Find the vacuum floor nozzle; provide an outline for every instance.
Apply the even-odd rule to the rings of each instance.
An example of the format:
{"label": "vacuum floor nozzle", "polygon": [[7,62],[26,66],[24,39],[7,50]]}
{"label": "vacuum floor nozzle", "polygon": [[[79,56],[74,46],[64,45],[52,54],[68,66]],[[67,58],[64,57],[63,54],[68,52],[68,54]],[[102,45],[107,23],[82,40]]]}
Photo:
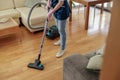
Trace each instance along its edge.
{"label": "vacuum floor nozzle", "polygon": [[29,63],[28,66],[30,68],[38,69],[39,70],[43,70],[44,68],[44,67],[41,63],[41,61],[37,60],[36,59],[34,63]]}

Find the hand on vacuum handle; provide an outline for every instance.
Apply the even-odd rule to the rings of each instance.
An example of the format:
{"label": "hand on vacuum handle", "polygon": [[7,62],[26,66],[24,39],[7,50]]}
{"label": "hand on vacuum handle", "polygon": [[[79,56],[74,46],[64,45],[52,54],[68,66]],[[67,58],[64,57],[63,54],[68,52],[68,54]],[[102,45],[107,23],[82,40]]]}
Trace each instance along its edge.
{"label": "hand on vacuum handle", "polygon": [[50,7],[48,7],[48,13],[50,11]]}

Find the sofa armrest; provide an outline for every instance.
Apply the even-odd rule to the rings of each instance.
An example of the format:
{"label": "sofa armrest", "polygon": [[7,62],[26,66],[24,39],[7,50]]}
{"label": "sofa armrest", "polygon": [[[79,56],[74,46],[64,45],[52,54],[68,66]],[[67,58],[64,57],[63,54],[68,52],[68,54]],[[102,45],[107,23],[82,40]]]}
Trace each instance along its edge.
{"label": "sofa armrest", "polygon": [[42,7],[45,7],[46,5],[46,3],[44,2],[40,2],[40,6]]}
{"label": "sofa armrest", "polygon": [[45,2],[41,2],[40,1],[41,5],[46,5],[46,3]]}

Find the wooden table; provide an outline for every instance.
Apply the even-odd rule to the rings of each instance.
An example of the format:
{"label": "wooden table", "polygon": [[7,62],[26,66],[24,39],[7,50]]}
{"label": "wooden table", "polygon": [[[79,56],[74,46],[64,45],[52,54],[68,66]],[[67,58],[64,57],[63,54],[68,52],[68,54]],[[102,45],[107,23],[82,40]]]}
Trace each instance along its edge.
{"label": "wooden table", "polygon": [[[21,34],[21,33],[18,23],[12,18],[8,18],[10,19],[6,22],[0,23],[0,37],[8,36],[9,34],[18,33],[19,33],[19,37]],[[20,39],[21,39],[21,38],[20,37]]]}
{"label": "wooden table", "polygon": [[[92,6],[98,4],[102,4],[101,9],[101,15],[103,13],[104,5],[102,5],[106,2],[110,2],[112,0],[71,0],[69,1],[71,10],[72,11],[72,1],[74,1],[82,4],[86,6],[86,10],[85,21],[85,30],[88,30],[89,22],[89,16],[90,6]],[[72,21],[72,12],[71,13],[69,20],[70,21]]]}

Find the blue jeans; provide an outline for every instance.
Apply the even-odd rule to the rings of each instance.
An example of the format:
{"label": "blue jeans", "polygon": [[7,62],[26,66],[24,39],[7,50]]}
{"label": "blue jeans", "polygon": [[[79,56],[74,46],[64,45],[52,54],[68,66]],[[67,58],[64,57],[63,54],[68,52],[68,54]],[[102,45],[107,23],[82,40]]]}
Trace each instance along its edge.
{"label": "blue jeans", "polygon": [[66,21],[68,20],[64,19],[66,20],[59,20],[55,19],[56,21],[56,25],[57,25],[60,36],[60,49],[63,50],[66,48]]}

